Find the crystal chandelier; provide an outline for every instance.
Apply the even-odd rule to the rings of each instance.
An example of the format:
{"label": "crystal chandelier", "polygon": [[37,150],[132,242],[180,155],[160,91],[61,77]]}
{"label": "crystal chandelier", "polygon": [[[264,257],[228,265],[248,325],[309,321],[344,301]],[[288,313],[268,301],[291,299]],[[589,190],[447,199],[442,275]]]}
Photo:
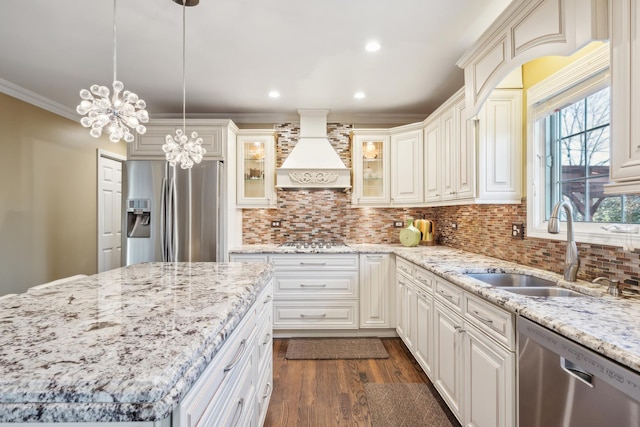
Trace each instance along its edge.
{"label": "crystal chandelier", "polygon": [[123,139],[128,142],[135,140],[130,128],[141,134],[146,133],[146,127],[142,123],[147,123],[149,119],[145,101],[141,99],[134,93],[124,89],[123,83],[117,80],[116,69],[116,0],[113,1],[113,93],[110,97],[109,88],[95,84],[91,86],[89,90],[85,89],[80,90],[81,103],[77,106],[76,111],[83,116],[81,120],[82,126],[91,128],[90,135],[96,138],[100,137],[104,130],[109,136],[110,141],[116,143]]}
{"label": "crystal chandelier", "polygon": [[195,131],[191,133],[190,138],[187,134],[186,129],[186,62],[185,36],[186,20],[185,16],[186,6],[195,6],[199,2],[192,0],[172,0],[183,5],[183,42],[182,46],[183,54],[182,60],[183,72],[183,128],[175,130],[175,135],[168,134],[165,138],[165,143],[162,148],[170,165],[175,167],[178,162],[182,169],[190,169],[193,165],[201,162],[206,151],[202,144],[203,140],[198,135]]}

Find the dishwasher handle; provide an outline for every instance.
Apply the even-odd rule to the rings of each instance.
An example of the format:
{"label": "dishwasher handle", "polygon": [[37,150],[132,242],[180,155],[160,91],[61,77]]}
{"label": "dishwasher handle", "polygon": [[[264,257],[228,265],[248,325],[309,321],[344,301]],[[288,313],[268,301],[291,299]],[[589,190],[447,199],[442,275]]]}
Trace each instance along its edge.
{"label": "dishwasher handle", "polygon": [[588,372],[574,363],[570,361],[565,359],[564,357],[560,357],[560,363],[561,369],[585,384],[590,387],[594,389],[593,379],[593,375]]}

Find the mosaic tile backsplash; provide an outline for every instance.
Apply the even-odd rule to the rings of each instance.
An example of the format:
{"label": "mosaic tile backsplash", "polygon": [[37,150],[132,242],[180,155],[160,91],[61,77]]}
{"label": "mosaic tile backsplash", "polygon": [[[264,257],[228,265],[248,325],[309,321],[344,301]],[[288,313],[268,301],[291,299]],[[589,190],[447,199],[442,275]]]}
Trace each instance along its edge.
{"label": "mosaic tile backsplash", "polygon": [[[293,240],[326,241],[343,241],[347,243],[399,243],[399,229],[393,227],[393,221],[425,217],[436,221],[436,239],[439,244],[551,271],[562,273],[566,246],[564,242],[537,238],[513,239],[510,233],[511,223],[526,223],[526,202],[516,205],[469,205],[427,208],[363,208],[351,206],[351,190],[283,190],[277,189],[278,204],[276,209],[243,209],[243,244],[278,244]],[[630,253],[615,247],[578,243],[578,249],[581,261],[578,277],[587,281],[599,276],[616,277],[629,284],[640,285],[640,250]],[[328,124],[328,137],[347,167],[351,167],[351,157],[349,136],[352,126],[347,124]],[[278,137],[276,166],[280,166],[297,141],[300,127],[297,123],[283,123],[275,127]],[[282,220],[282,228],[270,228],[271,220]],[[457,229],[450,227],[450,223],[457,223]]]}

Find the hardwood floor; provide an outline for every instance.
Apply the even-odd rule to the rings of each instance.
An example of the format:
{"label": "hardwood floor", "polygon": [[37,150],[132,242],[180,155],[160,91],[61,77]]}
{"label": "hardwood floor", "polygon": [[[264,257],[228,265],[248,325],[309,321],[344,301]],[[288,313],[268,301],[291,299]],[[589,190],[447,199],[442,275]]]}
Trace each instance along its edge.
{"label": "hardwood floor", "polygon": [[289,339],[274,339],[274,364],[273,369],[274,387],[265,422],[265,427],[307,427],[372,426],[364,388],[365,383],[430,383],[427,377],[399,338],[387,338],[382,341],[389,355],[389,359],[345,360],[287,360],[285,356]]}

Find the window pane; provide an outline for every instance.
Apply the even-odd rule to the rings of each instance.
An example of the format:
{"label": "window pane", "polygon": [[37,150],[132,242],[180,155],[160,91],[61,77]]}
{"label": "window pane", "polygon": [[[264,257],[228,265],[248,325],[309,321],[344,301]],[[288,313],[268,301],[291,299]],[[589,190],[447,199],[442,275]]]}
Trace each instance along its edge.
{"label": "window pane", "polygon": [[564,166],[586,165],[583,139],[583,135],[578,135],[576,136],[567,138],[560,140],[560,146],[561,164]]}
{"label": "window pane", "polygon": [[[587,164],[590,166],[598,166],[609,165],[609,158],[610,154],[609,147],[609,126],[588,132],[586,136],[587,144]],[[608,174],[608,167],[606,172]]]}
{"label": "window pane", "polygon": [[609,109],[610,104],[609,93],[609,88],[606,88],[588,97],[587,98],[587,105],[588,111],[586,128],[591,129],[600,126],[609,124],[610,120]]}
{"label": "window pane", "polygon": [[588,195],[589,205],[585,207],[585,216],[586,220],[594,222],[618,222],[622,221],[620,201],[620,196],[608,196],[604,194],[604,184],[608,183],[609,179],[608,175],[601,177],[588,180]]}
{"label": "window pane", "polygon": [[560,132],[560,137],[570,136],[585,130],[585,103],[583,99],[562,109],[559,114],[560,124],[559,130]]}
{"label": "window pane", "polygon": [[586,185],[584,181],[576,181],[574,182],[562,183],[561,188],[563,199],[572,205],[575,221],[584,221],[585,215],[585,197]]}

